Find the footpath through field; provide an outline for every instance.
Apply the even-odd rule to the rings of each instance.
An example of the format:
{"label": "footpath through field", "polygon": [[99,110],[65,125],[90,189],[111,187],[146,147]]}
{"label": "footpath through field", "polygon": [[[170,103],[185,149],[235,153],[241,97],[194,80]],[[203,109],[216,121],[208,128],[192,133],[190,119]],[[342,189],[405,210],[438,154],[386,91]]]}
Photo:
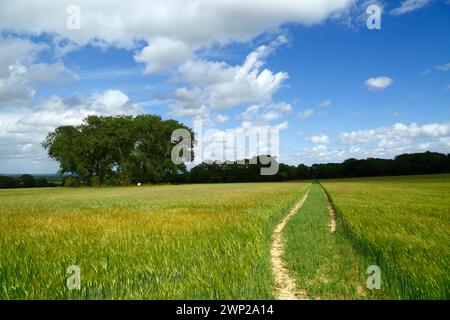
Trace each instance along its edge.
{"label": "footpath through field", "polygon": [[284,218],[275,228],[272,237],[271,255],[272,269],[275,281],[276,295],[277,299],[282,300],[289,300],[306,299],[306,293],[296,288],[295,281],[290,275],[288,269],[283,261],[284,251],[284,245],[282,235],[283,230],[286,224],[299,209],[308,197],[309,191],[295,204],[295,205]]}
{"label": "footpath through field", "polygon": [[[356,254],[350,242],[339,227],[339,221],[336,222],[336,215],[320,184],[312,184],[308,193],[308,197],[304,197],[295,212],[291,212],[285,219],[281,230],[275,230],[280,238],[280,232],[283,231],[283,244],[281,261],[285,272],[290,275],[288,279],[295,282],[282,291],[277,285],[276,290],[278,299],[287,299],[291,298],[304,299],[350,299],[367,298],[365,289],[366,275],[362,258]],[[294,292],[294,296],[286,294]],[[274,270],[276,282],[277,276]]]}

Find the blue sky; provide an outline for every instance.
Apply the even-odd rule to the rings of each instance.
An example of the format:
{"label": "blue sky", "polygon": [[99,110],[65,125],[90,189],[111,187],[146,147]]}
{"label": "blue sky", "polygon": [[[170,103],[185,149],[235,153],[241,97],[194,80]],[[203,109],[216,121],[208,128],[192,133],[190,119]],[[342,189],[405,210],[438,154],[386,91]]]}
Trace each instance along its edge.
{"label": "blue sky", "polygon": [[[221,131],[243,128],[280,127],[280,160],[291,164],[339,161],[352,157],[359,158],[373,157],[390,158],[400,153],[427,151],[450,152],[450,2],[434,0],[371,1],[333,0],[276,1],[264,0],[258,5],[252,0],[244,5],[242,1],[212,1],[200,8],[193,5],[180,13],[179,7],[189,2],[152,0],[148,2],[131,1],[127,8],[106,4],[94,6],[79,0],[81,29],[69,30],[66,25],[68,2],[55,3],[45,1],[38,7],[31,1],[4,1],[0,6],[0,125],[0,173],[49,173],[58,171],[57,163],[47,158],[39,143],[49,131],[62,124],[77,124],[88,114],[108,115],[150,113],[177,119],[191,126],[194,119],[203,119],[206,126]],[[381,30],[368,30],[365,9],[374,2],[382,8]],[[49,17],[49,9],[62,14]]]}

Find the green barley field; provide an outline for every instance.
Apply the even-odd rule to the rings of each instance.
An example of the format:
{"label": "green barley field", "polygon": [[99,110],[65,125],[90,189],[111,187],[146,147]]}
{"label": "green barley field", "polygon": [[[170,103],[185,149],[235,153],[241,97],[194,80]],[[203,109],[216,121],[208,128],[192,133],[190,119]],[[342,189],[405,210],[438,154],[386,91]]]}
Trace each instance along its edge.
{"label": "green barley field", "polygon": [[[450,175],[330,180],[281,183],[218,184],[108,188],[65,188],[0,190],[0,299],[275,299],[275,293],[270,250],[273,230],[299,199],[309,191],[306,201],[284,228],[284,261],[296,285],[311,299],[450,299]],[[366,289],[367,270],[368,265],[379,265],[381,272],[381,290]],[[72,265],[80,266],[81,290],[68,290],[66,284],[67,268]],[[330,218],[325,191],[337,209],[336,232],[330,232]]]}
{"label": "green barley field", "polygon": [[[5,299],[266,299],[273,298],[269,248],[273,227],[305,191],[309,183],[292,183],[162,186],[111,188],[88,188],[70,189],[64,188],[0,190],[0,298]],[[81,273],[81,291],[66,289],[66,270],[69,265],[79,265]]]}
{"label": "green barley field", "polygon": [[335,180],[321,182],[338,210],[341,228],[358,252],[363,255],[367,264],[379,265],[382,275],[382,286],[378,296],[383,298],[402,299],[450,299],[450,175],[417,176]]}

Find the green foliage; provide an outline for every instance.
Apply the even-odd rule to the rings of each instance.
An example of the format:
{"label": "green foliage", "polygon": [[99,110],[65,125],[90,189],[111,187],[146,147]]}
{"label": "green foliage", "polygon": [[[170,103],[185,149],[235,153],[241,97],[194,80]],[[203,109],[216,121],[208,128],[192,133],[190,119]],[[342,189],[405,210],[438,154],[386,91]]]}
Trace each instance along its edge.
{"label": "green foliage", "polygon": [[357,177],[385,176],[400,175],[414,175],[421,174],[450,173],[450,155],[431,152],[424,152],[426,153],[403,154],[396,157],[393,160],[369,158],[364,160],[349,159],[341,163],[314,164],[310,169],[310,176],[317,178],[334,178]]}
{"label": "green foliage", "polygon": [[34,186],[39,187],[46,187],[50,186],[49,182],[47,178],[38,178],[34,181],[36,181],[36,185]]}
{"label": "green foliage", "polygon": [[0,189],[11,188],[33,188],[52,187],[56,186],[55,182],[56,180],[49,181],[48,178],[42,177],[36,178],[28,174],[26,174],[16,178],[9,176],[0,176]]}
{"label": "green foliage", "polygon": [[[235,182],[269,182],[295,180],[305,179],[309,178],[309,174],[307,174],[307,167],[301,164],[297,167],[279,163],[279,169],[276,175],[261,175],[261,168],[271,166],[260,163],[261,156],[250,159],[244,159],[243,163],[203,163],[196,166],[184,175],[185,179],[181,182],[202,183],[212,183]],[[275,158],[270,158],[274,163],[277,162]]]}
{"label": "green foliage", "polygon": [[0,189],[7,188],[15,188],[17,185],[15,179],[11,177],[7,176],[0,176]]}
{"label": "green foliage", "polygon": [[178,141],[172,142],[171,137],[174,130],[184,128],[192,132],[189,128],[173,120],[162,120],[159,116],[149,115],[140,115],[135,117],[129,116],[106,117],[90,116],[85,119],[82,125],[76,127],[70,126],[62,126],[48,134],[42,146],[47,150],[50,157],[58,161],[60,165],[60,173],[66,173],[77,174],[84,183],[91,184],[93,177],[97,177],[94,181],[99,184],[115,182],[121,185],[139,182],[146,183],[172,182],[180,170],[185,170],[185,164],[176,165],[171,160],[171,152],[173,147]]}
{"label": "green foliage", "polygon": [[363,160],[349,159],[341,163],[337,163],[315,164],[309,167],[302,164],[295,166],[287,165],[280,162],[278,174],[271,176],[262,176],[259,169],[264,166],[259,163],[250,165],[246,159],[246,164],[208,163],[203,163],[192,168],[191,171],[181,176],[181,182],[202,183],[247,182],[282,181],[319,178],[317,179],[334,178],[380,176],[403,175],[441,173],[450,172],[450,155],[436,153],[427,152],[415,154],[406,154],[398,156],[393,160],[379,159],[370,158]]}
{"label": "green foliage", "polygon": [[17,179],[17,183],[19,186],[20,187],[25,188],[29,188],[36,187],[37,185],[37,183],[34,177],[28,174],[24,174]]}
{"label": "green foliage", "polygon": [[101,186],[101,182],[99,177],[97,176],[93,176],[92,178],[91,176],[90,182],[90,186],[97,187]]}
{"label": "green foliage", "polygon": [[64,178],[64,186],[67,187],[78,187],[80,186],[80,182],[78,178],[76,177],[69,176],[69,177]]}

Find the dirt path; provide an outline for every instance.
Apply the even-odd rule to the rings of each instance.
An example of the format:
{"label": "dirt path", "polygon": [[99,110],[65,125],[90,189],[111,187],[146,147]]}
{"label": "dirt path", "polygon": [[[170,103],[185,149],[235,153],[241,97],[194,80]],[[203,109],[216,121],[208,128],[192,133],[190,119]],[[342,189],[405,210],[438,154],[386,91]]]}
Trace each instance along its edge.
{"label": "dirt path", "polygon": [[330,232],[333,233],[336,231],[336,212],[328,196],[324,190],[323,191],[324,195],[327,201],[327,204],[329,212],[329,224]]}
{"label": "dirt path", "polygon": [[277,300],[306,300],[307,298],[306,292],[298,289],[295,284],[295,280],[289,275],[289,271],[286,267],[283,260],[283,255],[284,251],[283,246],[282,232],[289,219],[298,211],[305,201],[309,193],[309,190],[304,197],[297,203],[276,227],[272,235],[271,257],[272,267],[272,271],[274,276]]}

